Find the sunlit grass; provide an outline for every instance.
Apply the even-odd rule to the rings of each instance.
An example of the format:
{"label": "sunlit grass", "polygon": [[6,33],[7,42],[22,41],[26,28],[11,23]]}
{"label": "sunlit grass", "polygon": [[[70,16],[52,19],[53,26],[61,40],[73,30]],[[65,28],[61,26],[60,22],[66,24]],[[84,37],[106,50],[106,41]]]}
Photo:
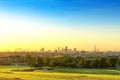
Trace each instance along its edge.
{"label": "sunlit grass", "polygon": [[[120,75],[103,74],[91,74],[89,73],[90,74],[80,73],[77,72],[76,74],[75,71],[79,70],[77,71],[81,71],[81,69],[72,69],[71,70],[71,72],[69,72],[71,73],[67,72],[67,70],[70,70],[70,69],[68,69],[66,70],[65,68],[66,72],[64,72],[64,69],[61,69],[61,72],[60,69],[56,69],[52,71],[45,71],[39,70],[32,72],[15,72],[10,70],[17,69],[21,69],[25,68],[21,66],[22,67],[9,66],[11,67],[2,66],[1,68],[0,66],[0,80],[1,80],[1,78],[7,78],[11,80],[12,79],[28,80],[120,80]],[[87,70],[85,71],[89,70],[87,71],[90,72],[88,71],[92,72],[93,69],[82,69],[83,71]],[[105,70],[108,71],[113,71],[113,72],[116,70]],[[96,72],[99,72],[99,69],[97,69],[98,71]],[[27,68],[31,68],[29,67],[24,67]],[[106,71],[104,70],[100,72]],[[96,70],[95,68],[94,70]]]}

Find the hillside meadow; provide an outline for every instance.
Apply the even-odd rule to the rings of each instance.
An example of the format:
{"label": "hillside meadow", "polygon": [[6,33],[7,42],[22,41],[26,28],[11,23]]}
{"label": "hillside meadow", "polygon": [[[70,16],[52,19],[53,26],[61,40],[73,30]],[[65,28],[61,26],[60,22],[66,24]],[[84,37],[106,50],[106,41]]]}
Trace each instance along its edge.
{"label": "hillside meadow", "polygon": [[[0,80],[120,80],[120,71],[116,70],[112,70],[100,69],[61,69],[45,70],[36,70],[32,72],[24,72],[20,70],[25,69],[30,69],[30,67],[26,66],[17,66],[19,67],[13,66],[0,66]],[[17,71],[12,71],[14,70],[19,70]]]}

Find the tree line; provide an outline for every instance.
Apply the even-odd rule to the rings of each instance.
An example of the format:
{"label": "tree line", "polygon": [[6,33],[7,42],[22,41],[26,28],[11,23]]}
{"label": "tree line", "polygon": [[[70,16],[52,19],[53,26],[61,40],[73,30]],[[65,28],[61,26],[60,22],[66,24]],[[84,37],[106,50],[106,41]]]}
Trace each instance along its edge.
{"label": "tree line", "polygon": [[120,59],[117,57],[84,57],[86,58],[81,57],[77,56],[79,57],[72,57],[68,56],[60,57],[62,56],[58,56],[56,57],[49,58],[35,57],[30,57],[28,58],[28,62],[29,66],[36,68],[48,67],[52,67],[67,68],[115,68],[116,66],[120,66]]}
{"label": "tree line", "polygon": [[115,68],[116,66],[120,66],[120,59],[118,56],[114,56],[108,57],[110,56],[105,57],[99,56],[101,57],[89,57],[91,56],[85,57],[79,56],[75,57],[69,56],[68,55],[64,56],[60,56],[46,57],[34,56],[34,57],[30,55],[28,55],[24,57],[20,56],[16,56],[2,57],[0,59],[0,65],[28,65],[35,68],[49,67],[53,67],[68,68]]}

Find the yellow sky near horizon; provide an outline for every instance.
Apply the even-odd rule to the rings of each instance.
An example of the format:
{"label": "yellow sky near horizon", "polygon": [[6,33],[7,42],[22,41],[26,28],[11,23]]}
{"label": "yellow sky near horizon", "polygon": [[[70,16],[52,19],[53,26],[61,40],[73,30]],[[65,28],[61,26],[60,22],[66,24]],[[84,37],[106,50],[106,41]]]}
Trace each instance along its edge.
{"label": "yellow sky near horizon", "polygon": [[70,48],[76,48],[79,50],[93,50],[95,44],[96,44],[98,49],[103,51],[106,50],[120,50],[120,42],[119,44],[120,39],[119,34],[119,30],[115,30],[111,29],[107,30],[108,29],[100,29],[96,30],[80,28],[75,28],[62,24],[60,24],[53,20],[43,19],[42,18],[40,19],[27,18],[15,17],[5,17],[5,16],[0,18],[0,50],[15,50],[16,48],[29,49],[34,50],[38,50],[43,47],[47,49],[47,50],[49,49],[53,50],[59,47],[65,47],[66,45]]}

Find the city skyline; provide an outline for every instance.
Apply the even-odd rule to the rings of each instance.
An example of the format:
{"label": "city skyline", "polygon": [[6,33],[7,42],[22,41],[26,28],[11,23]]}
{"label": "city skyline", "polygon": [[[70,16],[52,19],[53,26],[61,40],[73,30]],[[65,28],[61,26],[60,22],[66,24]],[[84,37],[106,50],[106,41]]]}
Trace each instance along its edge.
{"label": "city skyline", "polygon": [[51,49],[53,48],[49,49],[43,47],[35,49],[28,49],[20,48],[16,48],[12,50],[9,49],[3,50],[0,49],[0,52],[56,52],[68,50],[68,52],[71,51],[81,51],[85,52],[83,51],[88,52],[94,52],[92,53],[101,52],[120,52],[119,50],[100,50],[99,47],[98,49],[96,45],[93,46],[91,50],[87,50],[74,47],[75,48],[72,48],[66,45],[67,46],[60,46],[62,47],[59,46],[53,49]]}
{"label": "city skyline", "polygon": [[5,50],[10,49],[8,50],[13,50],[17,48],[21,48],[26,50],[30,49],[31,50],[38,50],[43,47],[49,50],[49,49],[53,50],[59,46],[61,47],[68,46],[71,48],[76,48],[79,50],[85,50],[92,51],[95,44],[97,45],[97,49],[101,50],[102,51],[109,51],[107,50],[116,51],[120,51],[120,42],[119,44],[120,39],[119,34],[120,36],[120,13],[119,8],[120,10],[119,0],[0,0],[0,50]]}

